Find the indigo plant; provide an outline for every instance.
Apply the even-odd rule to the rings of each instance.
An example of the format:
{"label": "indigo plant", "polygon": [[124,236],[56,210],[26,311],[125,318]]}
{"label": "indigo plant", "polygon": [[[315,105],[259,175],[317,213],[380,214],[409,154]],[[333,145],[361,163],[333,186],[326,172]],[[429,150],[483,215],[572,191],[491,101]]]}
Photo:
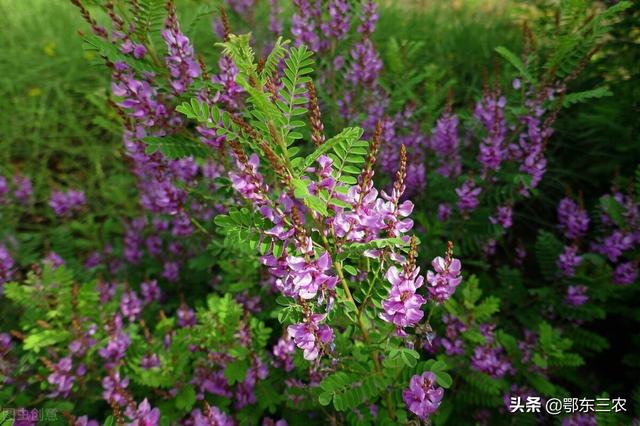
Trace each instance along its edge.
{"label": "indigo plant", "polygon": [[[97,120],[121,137],[121,161],[129,174],[119,182],[126,209],[105,214],[84,183],[64,179],[44,184],[16,164],[3,165],[0,178],[0,407],[13,407],[12,424],[132,425],[463,424],[634,424],[638,421],[640,389],[626,371],[614,379],[601,365],[614,350],[627,371],[638,373],[639,341],[610,338],[608,326],[640,322],[633,300],[638,294],[640,227],[640,168],[610,174],[611,188],[603,195],[569,182],[558,191],[553,185],[563,181],[556,146],[557,128],[576,105],[606,97],[607,87],[573,87],[605,46],[606,37],[630,3],[594,7],[587,1],[560,2],[555,20],[524,25],[521,51],[495,47],[503,65],[484,72],[484,89],[457,88],[431,67],[417,67],[430,44],[375,36],[386,10],[371,0],[225,1],[202,5],[191,19],[182,19],[182,3],[169,0],[70,0],[87,24],[82,33],[86,51],[110,75],[110,87],[92,97],[105,109]],[[555,399],[578,403],[583,399],[619,401],[607,411],[591,409],[549,412],[547,402]],[[195,40],[193,29],[203,22],[211,29],[207,40]],[[217,49],[198,53],[200,41]],[[455,98],[464,89],[466,102]]]}

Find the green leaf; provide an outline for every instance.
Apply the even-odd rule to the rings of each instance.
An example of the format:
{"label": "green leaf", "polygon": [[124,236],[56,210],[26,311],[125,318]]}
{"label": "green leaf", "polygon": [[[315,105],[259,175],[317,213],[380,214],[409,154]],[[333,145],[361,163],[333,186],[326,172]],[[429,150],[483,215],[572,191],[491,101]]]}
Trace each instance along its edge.
{"label": "green leaf", "polygon": [[341,253],[341,257],[345,258],[352,255],[358,255],[363,253],[368,250],[381,249],[389,247],[397,248],[402,249],[408,247],[409,243],[402,240],[401,238],[394,237],[392,238],[385,238],[373,240],[369,242],[365,243],[354,243],[346,245],[342,254]]}
{"label": "green leaf", "polygon": [[468,279],[462,290],[462,294],[465,306],[470,309],[473,308],[476,303],[480,298],[482,296],[482,292],[479,287],[478,279],[475,275],[471,275]]}
{"label": "green leaf", "polygon": [[246,375],[249,365],[246,360],[237,360],[228,364],[224,371],[224,376],[228,381],[230,385],[233,385],[234,383],[243,381]]}
{"label": "green leaf", "polygon": [[136,10],[136,21],[135,32],[137,37],[144,39],[156,33],[159,33],[165,21],[166,11],[166,2],[163,0],[139,0]]}
{"label": "green leaf", "polygon": [[450,388],[453,382],[452,378],[448,373],[441,371],[437,371],[433,373],[435,374],[437,383],[441,386],[446,389]]}
{"label": "green leaf", "polygon": [[326,406],[330,404],[332,400],[333,396],[333,395],[327,392],[322,392],[319,396],[319,402],[321,405]]}
{"label": "green leaf", "polygon": [[362,128],[353,127],[349,127],[344,129],[337,135],[326,141],[313,152],[306,157],[304,165],[300,170],[304,170],[312,166],[315,161],[322,155],[327,153],[343,143],[352,143],[359,140],[362,136],[363,132]]}
{"label": "green leaf", "polygon": [[186,412],[191,410],[196,401],[196,391],[192,385],[185,385],[176,396],[175,402],[177,408],[181,410]]}
{"label": "green leaf", "polygon": [[607,195],[600,198],[600,203],[603,209],[607,214],[611,218],[615,224],[621,227],[625,227],[625,220],[623,214],[623,207],[616,199],[609,195]]}
{"label": "green leaf", "polygon": [[479,305],[477,305],[474,311],[475,315],[477,321],[481,322],[485,322],[490,319],[492,315],[499,311],[500,307],[500,299],[494,296],[489,296],[482,301]]}
{"label": "green leaf", "polygon": [[290,133],[293,127],[294,117],[305,114],[307,112],[306,108],[301,108],[297,99],[304,98],[307,92],[306,88],[304,84],[311,79],[307,76],[313,71],[314,62],[312,58],[313,52],[309,51],[303,44],[301,46],[290,49],[289,56],[285,61],[285,65],[284,76],[282,80],[284,88],[281,94],[286,102],[278,102],[277,106],[284,116],[284,120],[283,125],[280,130],[283,138],[287,146],[291,144],[296,139],[296,135]]}
{"label": "green leaf", "polygon": [[[208,103],[203,102],[196,98],[192,98],[189,102],[184,102],[176,107],[176,111],[181,113],[187,117],[187,118],[196,120],[202,123],[208,123],[210,119],[210,114],[215,110],[210,110]],[[219,120],[215,120],[216,122]]]}
{"label": "green leaf", "polygon": [[365,376],[341,372],[337,372],[326,377],[320,384],[322,391],[319,395],[318,400],[321,405],[328,405],[333,399],[333,404],[336,410],[341,411],[347,411],[367,401],[374,401],[387,386],[388,382],[382,377],[374,374]]}
{"label": "green leaf", "polygon": [[46,329],[37,331],[27,336],[24,341],[23,348],[26,350],[32,350],[37,353],[43,348],[62,342],[70,338],[70,333],[66,330],[48,330]]}
{"label": "green leaf", "polygon": [[389,360],[400,360],[405,365],[412,368],[416,366],[418,361],[420,358],[420,354],[415,350],[403,347],[395,348],[390,351],[389,356]]}
{"label": "green leaf", "polygon": [[307,183],[299,179],[293,179],[292,184],[294,187],[294,195],[302,200],[306,206],[316,212],[320,213],[325,216],[329,215],[326,202],[319,197],[311,194],[309,192]]}
{"label": "green leaf", "polygon": [[140,73],[149,72],[153,72],[157,71],[146,61],[135,60],[132,56],[123,54],[117,45],[103,39],[93,34],[86,34],[83,39],[84,41],[83,49],[87,51],[95,52],[101,57],[112,63],[124,62],[132,69]]}
{"label": "green leaf", "polygon": [[542,376],[537,374],[528,374],[527,378],[530,384],[539,392],[544,396],[549,396],[547,397],[555,396],[556,391],[556,387],[552,383]]}
{"label": "green leaf", "polygon": [[[224,246],[252,253],[259,248],[268,248],[268,243],[273,242],[268,238],[262,238],[262,245],[258,247],[261,237],[262,231],[268,226],[265,219],[261,216],[250,211],[246,208],[232,208],[227,215],[219,215],[214,218],[214,222],[218,227],[218,233],[224,236]],[[274,242],[273,248],[274,254],[279,253],[283,250],[282,246],[280,242]],[[247,243],[255,244],[254,248],[249,250]]]}
{"label": "green leaf", "polygon": [[551,280],[555,277],[557,270],[557,260],[562,250],[563,245],[553,234],[547,231],[539,230],[535,245],[535,253],[541,271],[546,279]]}
{"label": "green leaf", "polygon": [[563,100],[563,107],[567,107],[571,105],[588,101],[588,100],[612,96],[613,94],[608,88],[604,87],[601,87],[593,89],[575,93],[571,93],[565,96]]}
{"label": "green leaf", "polygon": [[437,360],[431,365],[430,370],[431,371],[435,373],[436,372],[442,371],[446,369],[447,368],[447,364],[442,360]]}
{"label": "green leaf", "polygon": [[176,136],[167,136],[163,137],[145,137],[143,140],[147,146],[145,150],[146,154],[152,154],[156,152],[161,152],[167,159],[176,159],[188,157],[205,158],[209,155],[210,151],[208,147],[201,142]]}
{"label": "green leaf", "polygon": [[530,74],[527,68],[520,58],[519,58],[512,52],[507,48],[503,46],[500,46],[494,49],[499,54],[510,63],[519,71],[520,75],[527,79],[529,82],[534,83],[536,82],[535,78]]}
{"label": "green leaf", "polygon": [[351,265],[343,265],[343,269],[348,273],[353,276],[359,275],[358,274],[358,272],[356,268]]}

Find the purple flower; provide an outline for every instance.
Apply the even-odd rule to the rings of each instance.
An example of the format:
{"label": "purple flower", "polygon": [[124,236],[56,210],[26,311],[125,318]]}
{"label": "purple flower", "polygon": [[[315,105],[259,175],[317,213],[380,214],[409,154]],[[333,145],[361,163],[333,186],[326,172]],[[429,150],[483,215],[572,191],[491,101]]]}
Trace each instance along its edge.
{"label": "purple flower", "polygon": [[0,204],[5,204],[8,200],[5,198],[9,191],[7,180],[4,176],[0,176]]}
{"label": "purple flower", "polygon": [[322,31],[326,36],[333,37],[338,40],[343,39],[349,31],[350,23],[350,8],[348,0],[329,0],[329,1],[326,7],[329,14],[329,20],[321,25]]}
{"label": "purple flower", "polygon": [[189,216],[183,212],[175,216],[172,222],[172,235],[175,237],[189,237],[193,232],[193,228]]}
{"label": "purple flower", "polygon": [[527,364],[531,360],[534,350],[538,341],[538,337],[536,333],[531,331],[532,330],[524,329],[524,339],[518,342],[518,348],[520,349],[522,356],[522,362]]}
{"label": "purple flower", "polygon": [[582,256],[577,255],[578,246],[565,246],[563,253],[560,254],[557,261],[557,265],[560,270],[565,277],[573,277],[575,274],[575,268],[580,265],[582,260]]}
{"label": "purple flower", "polygon": [[546,171],[547,160],[544,156],[545,144],[546,140],[552,135],[553,130],[550,126],[553,120],[543,120],[543,116],[546,111],[542,105],[545,101],[553,99],[555,89],[548,87],[544,97],[536,96],[536,99],[526,99],[525,103],[528,108],[527,114],[519,117],[521,123],[524,130],[520,133],[518,142],[509,145],[509,150],[512,158],[520,162],[519,170],[529,175],[531,181],[522,186],[520,192],[525,196],[529,196],[529,190],[536,187],[540,182]]}
{"label": "purple flower", "polygon": [[481,192],[481,188],[475,186],[475,182],[471,179],[467,179],[464,183],[460,188],[454,189],[458,197],[458,208],[460,209],[461,213],[466,214],[474,210],[479,204],[478,196],[479,196]]}
{"label": "purple flower", "polygon": [[11,349],[12,347],[12,339],[10,334],[8,333],[0,333],[0,353],[3,357],[6,356]]}
{"label": "purple flower", "polygon": [[482,248],[483,255],[487,258],[491,257],[491,256],[495,255],[496,251],[497,241],[494,239],[488,239]]}
{"label": "purple flower", "polygon": [[231,399],[232,395],[228,381],[224,376],[224,371],[213,371],[204,367],[197,367],[194,372],[194,376],[190,383],[194,384],[198,389],[198,399],[204,399],[205,392]]}
{"label": "purple flower", "polygon": [[102,383],[103,391],[102,395],[104,400],[110,403],[112,401],[121,406],[125,405],[128,402],[122,392],[128,387],[129,381],[128,377],[121,380],[119,372],[117,371],[107,376],[102,379]]}
{"label": "purple flower", "polygon": [[[319,10],[315,4],[314,0],[294,0],[295,12],[291,19],[291,33],[295,41],[296,46],[305,45],[313,52],[318,52],[321,46],[320,39],[316,31],[316,16]],[[314,6],[311,5],[313,1]]]}
{"label": "purple flower", "polygon": [[569,417],[565,417],[562,421],[562,426],[597,426],[597,421],[596,416],[592,414],[576,413]]}
{"label": "purple flower", "polygon": [[161,291],[157,283],[157,280],[149,280],[141,284],[141,293],[143,297],[145,304],[153,303],[151,302],[155,301],[159,301],[161,297]]}
{"label": "purple flower", "polygon": [[107,366],[114,366],[125,357],[126,352],[131,342],[129,335],[121,331],[118,327],[110,337],[106,346],[98,350],[98,354],[107,361]]}
{"label": "purple flower", "polygon": [[170,72],[172,78],[171,85],[175,92],[179,94],[184,93],[191,84],[194,79],[199,77],[201,71],[200,66],[195,57],[194,51],[189,39],[181,32],[175,13],[175,9],[171,2],[168,15],[165,25],[165,30],[162,31],[162,36],[168,48],[168,54],[165,58],[166,64]]}
{"label": "purple flower", "polygon": [[290,256],[287,257],[287,262],[290,272],[286,278],[280,281],[279,288],[287,295],[295,295],[304,299],[314,299],[319,292],[332,294],[338,280],[337,276],[332,276],[327,274],[331,267],[331,258],[326,251],[316,260],[308,260],[304,257]]}
{"label": "purple flower", "polygon": [[585,235],[588,229],[589,222],[589,218],[586,210],[569,198],[563,198],[558,205],[558,220],[560,227],[566,238],[573,240],[581,237]]}
{"label": "purple flower", "polygon": [[[157,90],[146,81],[136,79],[132,70],[124,63],[115,63],[112,79],[112,91],[114,95],[124,99],[118,105],[128,111],[128,115],[142,125],[149,127],[166,120],[168,116],[167,108],[157,100]],[[144,128],[137,128],[134,134],[125,132],[125,147],[131,136],[144,137]],[[143,152],[138,160],[143,160],[148,161],[149,159]],[[134,143],[130,143],[129,150],[133,147]]]}
{"label": "purple flower", "polygon": [[458,259],[452,258],[448,252],[446,259],[439,256],[432,260],[432,265],[435,271],[428,271],[426,276],[428,284],[427,288],[432,299],[438,303],[442,303],[451,297],[462,280],[460,275],[461,267],[461,263]]}
{"label": "purple flower", "polygon": [[74,340],[70,343],[68,347],[71,354],[76,357],[80,357],[84,356],[88,349],[94,346],[97,342],[93,337],[97,331],[97,327],[95,324],[91,324],[85,332],[78,338]]}
{"label": "purple flower", "polygon": [[198,175],[199,169],[198,163],[194,159],[193,157],[187,157],[171,161],[169,164],[172,174],[174,178],[186,183],[193,183]]}
{"label": "purple flower", "polygon": [[587,302],[589,298],[586,293],[588,289],[585,285],[579,285],[577,286],[569,286],[567,290],[566,301],[567,304],[575,306],[580,306]]}
{"label": "purple flower", "polygon": [[178,326],[183,327],[190,327],[196,324],[197,322],[196,316],[194,311],[185,304],[181,304],[181,305],[177,311],[177,320]]}
{"label": "purple flower", "polygon": [[293,354],[295,351],[295,344],[293,340],[287,335],[280,338],[272,350],[276,365],[282,367],[286,372],[290,372],[294,369],[293,358]]}
{"label": "purple flower", "polygon": [[352,61],[351,66],[346,75],[346,79],[356,87],[373,88],[375,85],[383,65],[381,60],[373,44],[368,38],[355,44],[350,53]]}
{"label": "purple flower", "polygon": [[633,262],[626,262],[620,264],[615,267],[613,274],[613,279],[614,283],[622,285],[627,285],[631,284],[637,280],[638,276],[638,267],[637,263]]}
{"label": "purple flower", "polygon": [[133,420],[128,424],[131,426],[155,426],[159,425],[160,415],[160,411],[157,407],[152,409],[147,399],[146,398],[138,405],[137,409],[133,409],[131,405],[127,407],[127,409],[125,412],[126,416]]}
{"label": "purple flower", "polygon": [[358,26],[357,31],[362,34],[366,37],[371,34],[375,31],[375,26],[379,18],[377,11],[377,5],[375,1],[371,0],[367,0],[366,2],[362,2],[361,13],[360,18],[361,24]]}
{"label": "purple flower", "polygon": [[63,217],[70,217],[75,212],[80,210],[86,203],[84,192],[73,190],[68,190],[67,192],[55,191],[52,193],[49,201],[49,205],[53,210],[56,216]]}
{"label": "purple flower", "polygon": [[420,268],[415,266],[408,265],[401,271],[395,266],[391,266],[387,271],[386,278],[392,285],[391,289],[386,299],[382,301],[382,305],[384,312],[380,313],[380,318],[395,325],[397,330],[398,335],[406,335],[403,331],[404,327],[413,327],[421,320],[424,314],[421,308],[426,301],[422,296],[416,293],[417,289],[422,286],[424,279],[419,273]]}
{"label": "purple flower", "polygon": [[283,419],[277,420],[277,421],[268,417],[265,417],[262,421],[262,422],[261,426],[288,426],[288,425],[287,421]]}
{"label": "purple flower", "polygon": [[244,381],[237,384],[233,398],[234,402],[234,408],[241,409],[248,405],[256,403],[255,386],[258,380],[266,378],[268,374],[268,366],[257,357],[255,363],[247,371]]}
{"label": "purple flower", "polygon": [[225,3],[229,5],[233,10],[235,12],[241,15],[245,14],[246,12],[251,10],[254,6],[254,0],[225,0]]}
{"label": "purple flower", "polygon": [[634,237],[631,235],[623,232],[619,230],[615,230],[611,235],[605,238],[602,242],[602,244],[596,247],[598,252],[608,257],[611,262],[616,262],[623,252],[632,248],[634,244]]}
{"label": "purple flower", "polygon": [[203,414],[200,409],[197,408],[193,410],[191,414],[193,422],[193,426],[235,426],[235,422],[231,418],[221,411],[218,407],[213,406],[209,408],[206,414]]}
{"label": "purple flower", "polygon": [[445,336],[437,338],[436,342],[438,342],[444,349],[447,355],[464,355],[463,341],[461,335],[468,328],[460,320],[446,313],[443,317],[443,321],[446,325]]}
{"label": "purple flower", "polygon": [[283,31],[283,25],[282,21],[279,16],[280,12],[280,8],[277,0],[269,0],[270,9],[269,18],[269,30],[276,36],[282,35]]}
{"label": "purple flower", "polygon": [[418,161],[420,162],[411,162],[407,164],[406,193],[407,197],[423,193],[427,183],[426,172],[426,168],[424,162]]}
{"label": "purple flower", "polygon": [[13,179],[14,187],[14,196],[20,203],[24,204],[28,204],[30,200],[33,193],[32,182],[28,177],[20,175],[14,175]]}
{"label": "purple flower", "polygon": [[6,246],[1,244],[0,245],[0,285],[12,279],[13,273],[14,264],[15,264],[13,259]]}
{"label": "purple flower", "polygon": [[178,281],[179,277],[179,272],[180,268],[178,263],[174,261],[166,261],[164,265],[162,276],[170,282],[174,282]]}
{"label": "purple flower", "polygon": [[471,361],[471,367],[479,371],[489,375],[495,378],[501,378],[508,372],[512,370],[512,367],[502,347],[495,347],[490,344],[482,346],[477,346],[474,351]]}
{"label": "purple flower", "polygon": [[452,211],[451,206],[447,203],[440,203],[438,207],[437,217],[439,221],[445,222],[449,219],[452,213]]}
{"label": "purple flower", "polygon": [[134,291],[128,291],[123,294],[121,299],[120,308],[123,315],[128,318],[131,323],[137,319],[142,310],[142,303]]}
{"label": "purple flower", "polygon": [[52,251],[47,254],[43,260],[43,263],[46,264],[50,265],[53,269],[56,269],[61,266],[65,264],[64,260],[56,253]]}
{"label": "purple flower", "polygon": [[435,387],[436,383],[436,377],[434,373],[427,371],[419,375],[415,375],[411,378],[408,389],[403,390],[403,399],[409,410],[423,420],[425,420],[432,414],[436,412],[442,400],[444,393],[444,389],[440,387]]}
{"label": "purple flower", "polygon": [[246,199],[254,204],[258,208],[268,204],[269,202],[267,195],[270,189],[264,183],[262,175],[258,172],[259,162],[259,157],[253,153],[245,164],[238,162],[238,166],[241,171],[240,173],[232,172],[229,173],[233,188],[238,192]]}
{"label": "purple flower", "polygon": [[144,369],[149,369],[160,366],[160,360],[157,354],[148,354],[150,355],[146,355],[141,359],[140,364],[140,366]]}
{"label": "purple flower", "polygon": [[73,365],[71,357],[62,358],[58,363],[54,365],[54,370],[47,378],[48,383],[56,387],[56,389],[49,395],[53,398],[60,396],[64,398],[68,397],[71,391],[75,378],[72,372]]}
{"label": "purple flower", "polygon": [[327,324],[320,324],[321,321],[325,319],[326,315],[322,314],[312,314],[305,318],[305,322],[288,326],[288,333],[294,341],[297,347],[303,350],[303,355],[305,359],[310,361],[314,360],[319,356],[322,346],[331,343],[335,337],[332,330]]}
{"label": "purple flower", "polygon": [[474,114],[476,118],[482,123],[488,133],[480,145],[478,160],[483,165],[483,176],[490,170],[498,171],[507,153],[506,147],[504,143],[507,130],[506,122],[504,116],[504,109],[506,105],[506,98],[498,93],[491,93],[485,95],[481,101],[477,103]]}
{"label": "purple flower", "polygon": [[497,210],[495,215],[490,217],[489,219],[492,224],[497,224],[503,227],[505,230],[510,228],[512,225],[512,209],[511,205],[506,205],[502,206],[498,206]]}
{"label": "purple flower", "polygon": [[435,153],[439,160],[439,164],[438,173],[445,177],[454,178],[461,174],[461,160],[459,151],[458,132],[458,125],[459,121],[457,116],[447,111],[437,121],[436,126],[432,132],[431,143],[431,148]]}
{"label": "purple flower", "polygon": [[99,426],[99,423],[95,420],[91,420],[86,416],[81,416],[77,418],[76,417],[75,424],[72,426]]}
{"label": "purple flower", "polygon": [[90,269],[97,267],[100,263],[102,259],[100,253],[96,251],[90,253],[88,257],[86,259],[84,265],[85,268]]}
{"label": "purple flower", "polygon": [[146,47],[142,44],[137,44],[132,42],[128,37],[121,45],[120,49],[122,53],[127,54],[132,54],[137,59],[141,59],[146,55],[147,51]]}
{"label": "purple flower", "polygon": [[[222,86],[221,90],[218,91],[211,100],[214,103],[221,103],[231,109],[238,109],[241,100],[240,96],[245,90],[236,81],[238,73],[238,68],[230,57],[224,55],[218,60],[219,74],[211,76],[211,82]],[[208,144],[218,149],[222,140],[218,135]],[[215,132],[214,128],[209,130]]]}
{"label": "purple flower", "polygon": [[132,264],[138,264],[144,255],[141,248],[143,242],[142,235],[141,235],[144,228],[144,219],[140,218],[132,221],[126,228],[124,239],[124,256],[127,261]]}
{"label": "purple flower", "polygon": [[100,304],[104,304],[112,300],[115,295],[116,290],[117,286],[117,283],[110,283],[99,281],[97,285],[100,297]]}

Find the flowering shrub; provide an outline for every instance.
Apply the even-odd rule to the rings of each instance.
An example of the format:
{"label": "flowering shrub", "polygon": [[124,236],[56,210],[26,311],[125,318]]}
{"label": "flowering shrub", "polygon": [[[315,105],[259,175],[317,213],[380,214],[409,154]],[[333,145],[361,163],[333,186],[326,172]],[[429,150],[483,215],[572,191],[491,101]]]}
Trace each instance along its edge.
{"label": "flowering shrub", "polygon": [[[607,95],[602,87],[572,94],[571,83],[594,55],[616,16],[630,5],[625,1],[595,13],[584,2],[562,4],[553,43],[526,27],[522,57],[503,47],[496,49],[509,65],[505,88],[497,71],[474,106],[458,105],[452,97],[434,111],[412,94],[428,78],[409,68],[417,48],[388,41],[397,55],[384,62],[374,35],[380,14],[374,1],[280,2],[226,1],[212,22],[218,46],[217,69],[196,52],[188,30],[212,11],[205,8],[189,26],[179,19],[173,1],[143,0],[97,2],[110,22],[106,27],[81,0],[72,0],[92,30],[83,36],[88,50],[97,54],[111,73],[110,118],[122,127],[124,157],[135,182],[137,215],[106,219],[97,227],[81,218],[92,205],[79,184],[35,195],[28,176],[0,177],[0,207],[9,225],[0,242],[0,305],[7,314],[0,324],[0,406],[51,408],[68,424],[196,425],[275,424],[492,424],[552,421],[544,412],[510,413],[512,397],[559,398],[631,391],[626,385],[613,387],[591,367],[610,342],[595,325],[613,311],[627,322],[640,319],[628,301],[637,291],[640,232],[640,175],[616,178],[610,194],[588,201],[568,190],[547,224],[526,215],[543,196],[556,120],[564,107]],[[563,419],[563,424],[630,423],[632,413],[588,413]],[[67,235],[100,228],[104,245],[69,248]],[[52,231],[41,236],[15,231],[24,217],[47,222]],[[410,88],[387,70],[405,68],[415,81]],[[243,24],[263,37],[240,34]],[[633,366],[636,347],[625,355]]]}

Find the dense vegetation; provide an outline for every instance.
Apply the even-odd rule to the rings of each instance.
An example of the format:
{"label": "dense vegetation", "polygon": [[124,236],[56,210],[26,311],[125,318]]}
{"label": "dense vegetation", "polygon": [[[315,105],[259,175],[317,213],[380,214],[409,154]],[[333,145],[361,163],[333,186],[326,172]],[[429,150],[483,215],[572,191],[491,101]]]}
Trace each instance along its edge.
{"label": "dense vegetation", "polygon": [[[192,425],[403,424],[635,424],[640,416],[640,315],[637,309],[640,259],[639,32],[640,5],[628,2],[548,1],[377,4],[373,0],[214,1],[120,0],[22,1],[0,0],[3,54],[0,60],[0,142],[0,424],[74,424]],[[557,412],[549,412],[549,400],[565,401]],[[595,410],[595,402],[608,400],[607,409]]]}

